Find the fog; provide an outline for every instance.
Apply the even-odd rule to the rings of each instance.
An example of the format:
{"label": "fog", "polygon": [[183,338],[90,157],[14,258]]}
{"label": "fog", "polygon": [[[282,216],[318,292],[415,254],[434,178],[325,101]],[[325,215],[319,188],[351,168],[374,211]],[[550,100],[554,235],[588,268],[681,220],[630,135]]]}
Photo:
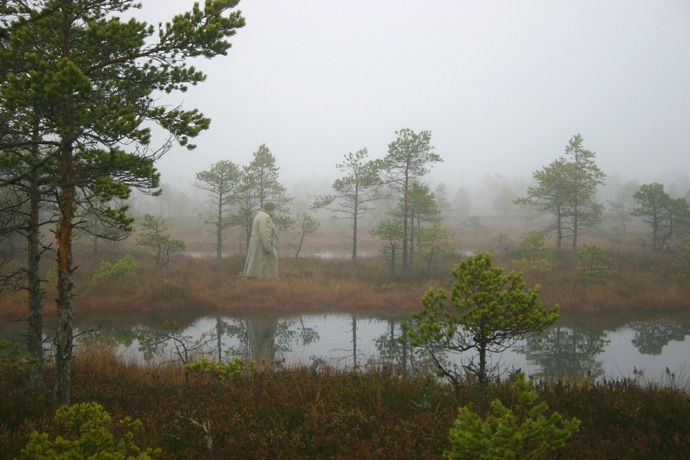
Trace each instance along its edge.
{"label": "fog", "polygon": [[[671,182],[690,170],[690,3],[685,0],[565,1],[412,1],[352,0],[345,2],[321,0],[241,0],[239,7],[248,24],[231,39],[233,46],[227,56],[193,63],[207,74],[207,81],[169,100],[170,105],[182,102],[187,109],[196,107],[212,119],[211,127],[193,142],[199,146],[193,153],[176,146],[158,163],[164,183],[191,184],[196,173],[223,159],[244,165],[264,142],[276,158],[284,184],[327,184],[340,175],[335,166],[345,154],[367,147],[371,158],[383,158],[398,129],[431,130],[434,149],[444,160],[429,176],[431,183],[445,182],[452,193],[458,186],[475,187],[488,175],[530,179],[531,173],[561,156],[570,137],[581,132],[585,148],[596,152],[598,165],[606,173],[644,182]],[[145,0],[138,17],[156,23],[191,8],[193,0]]]}

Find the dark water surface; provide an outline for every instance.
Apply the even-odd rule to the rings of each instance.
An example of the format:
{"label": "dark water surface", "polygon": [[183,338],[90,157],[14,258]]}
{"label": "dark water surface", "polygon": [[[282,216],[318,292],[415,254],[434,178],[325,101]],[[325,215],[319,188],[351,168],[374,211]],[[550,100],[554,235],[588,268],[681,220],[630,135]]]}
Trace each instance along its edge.
{"label": "dark water surface", "polygon": [[[226,361],[235,357],[256,360],[259,364],[278,361],[284,365],[332,366],[340,368],[350,368],[376,364],[389,364],[408,367],[429,365],[429,358],[420,351],[401,344],[398,338],[404,335],[400,324],[410,318],[404,315],[375,316],[356,313],[292,313],[263,311],[259,314],[185,314],[161,316],[125,314],[75,318],[75,328],[80,335],[77,342],[82,346],[111,347],[125,360],[158,363],[169,360],[192,360],[205,357]],[[690,380],[690,313],[657,313],[653,314],[588,312],[575,315],[564,313],[556,324],[540,337],[522,341],[503,353],[492,356],[492,362],[504,371],[521,369],[530,375],[571,379],[590,377],[614,379],[632,377],[656,382],[687,385]],[[0,321],[0,339],[20,342],[27,323]],[[472,356],[447,357],[459,365]],[[46,326],[46,334],[51,335],[51,326]]]}

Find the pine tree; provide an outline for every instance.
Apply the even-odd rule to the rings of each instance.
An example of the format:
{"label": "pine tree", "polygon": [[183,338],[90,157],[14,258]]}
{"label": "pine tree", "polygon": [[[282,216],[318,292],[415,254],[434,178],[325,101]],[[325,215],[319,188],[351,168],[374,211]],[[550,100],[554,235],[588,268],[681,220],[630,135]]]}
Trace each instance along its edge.
{"label": "pine tree", "polygon": [[404,272],[411,267],[411,248],[412,218],[410,200],[410,192],[414,183],[418,181],[429,172],[430,165],[443,161],[438,154],[434,153],[431,144],[431,131],[423,131],[416,133],[408,128],[396,132],[397,139],[388,145],[388,153],[382,161],[382,170],[385,182],[400,196],[402,206],[402,225],[403,229],[402,248],[402,267]]}
{"label": "pine tree", "polygon": [[571,237],[573,251],[577,249],[578,237],[585,228],[601,221],[603,206],[596,199],[597,187],[602,184],[605,174],[599,169],[594,160],[595,156],[593,152],[582,148],[583,137],[578,133],[570,139],[565,151],[565,156],[560,157],[547,166],[532,174],[538,185],[527,188],[527,197],[515,199],[516,204],[529,206],[543,213],[551,215],[553,220],[549,230],[556,231],[556,246],[560,251],[564,238]]}
{"label": "pine tree", "polygon": [[382,183],[379,173],[379,163],[374,161],[367,161],[368,153],[366,148],[353,153],[347,154],[343,163],[336,164],[337,168],[346,173],[344,177],[335,180],[332,185],[333,193],[319,195],[312,205],[313,209],[323,208],[351,220],[352,236],[351,248],[352,252],[351,258],[354,263],[357,258],[358,240],[361,218],[374,208],[372,203],[384,197],[381,191]]}
{"label": "pine tree", "polygon": [[[172,140],[191,149],[190,139],[209,127],[210,120],[196,110],[169,107],[161,101],[160,95],[181,91],[204,80],[205,74],[186,64],[189,58],[223,56],[231,46],[228,40],[245,23],[239,12],[226,12],[237,5],[238,0],[211,0],[156,27],[134,19],[123,21],[119,17],[137,4],[131,0],[56,0],[48,1],[3,3],[1,22],[5,25],[0,53],[0,113],[3,120],[1,148],[3,159],[23,156],[22,152],[38,145],[41,155],[29,171],[45,168],[45,184],[56,198],[58,218],[55,234],[57,245],[58,324],[56,342],[56,396],[61,403],[69,404],[71,393],[73,284],[72,235],[80,204],[79,196],[97,196],[103,203],[115,198],[126,199],[132,187],[155,190],[160,180],[153,163],[172,146]],[[150,124],[155,124],[170,134],[172,139],[159,148],[151,145]],[[5,183],[27,175],[25,170],[16,168],[13,177],[3,178]],[[128,225],[126,215],[113,208],[112,217],[121,218],[123,227]]]}
{"label": "pine tree", "polygon": [[687,200],[683,198],[674,199],[664,191],[664,185],[657,183],[643,184],[634,196],[637,205],[632,211],[631,215],[642,217],[643,221],[650,226],[652,242],[652,252],[659,253],[685,228],[690,227],[690,207]]}
{"label": "pine tree", "polygon": [[289,211],[289,205],[293,200],[287,196],[287,188],[279,182],[279,168],[276,164],[275,157],[266,145],[262,143],[254,154],[249,165],[244,167],[241,174],[241,183],[239,191],[239,218],[243,223],[246,240],[246,247],[248,248],[254,215],[262,208],[265,201],[274,201],[278,207],[273,220],[279,228],[287,228],[293,221],[288,217]]}
{"label": "pine tree", "polygon": [[238,199],[236,193],[239,188],[241,179],[239,167],[231,161],[223,160],[212,165],[210,169],[197,173],[195,186],[208,192],[214,210],[205,219],[205,223],[211,225],[216,238],[216,257],[219,262],[222,258],[222,251],[224,236],[224,232],[236,222],[230,213],[229,206]]}
{"label": "pine tree", "polygon": [[[503,270],[492,266],[492,255],[481,253],[462,261],[451,274],[456,278],[449,298],[444,290],[430,289],[422,299],[422,309],[412,315],[412,322],[403,326],[408,334],[408,341],[414,347],[423,348],[433,359],[441,375],[449,379],[454,386],[459,399],[459,386],[467,375],[477,380],[477,412],[483,416],[487,409],[486,394],[492,371],[488,358],[490,354],[503,352],[521,339],[539,334],[558,319],[558,306],[547,311],[538,300],[539,286],[527,290],[521,274],[514,272],[504,275]],[[462,369],[458,369],[445,357],[445,353],[461,353],[472,352],[476,355],[463,363]]]}

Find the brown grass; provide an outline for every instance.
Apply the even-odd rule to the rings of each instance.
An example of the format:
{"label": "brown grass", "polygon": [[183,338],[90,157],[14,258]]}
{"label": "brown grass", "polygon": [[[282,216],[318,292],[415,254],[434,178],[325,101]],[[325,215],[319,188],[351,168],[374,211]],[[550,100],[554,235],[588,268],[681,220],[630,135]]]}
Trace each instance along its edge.
{"label": "brown grass", "polygon": [[[610,269],[617,272],[607,280],[600,282],[587,282],[579,276],[576,260],[567,252],[556,259],[556,266],[549,274],[537,276],[533,273],[525,273],[525,279],[530,286],[539,283],[542,287],[540,299],[545,305],[561,304],[562,309],[577,311],[632,310],[639,311],[662,310],[680,310],[690,308],[690,273],[679,268],[677,255],[665,254],[618,253],[611,255]],[[510,267],[511,263],[506,260],[503,266]],[[501,257],[496,264],[501,265]]]}
{"label": "brown grass", "polygon": [[[277,280],[247,279],[241,276],[245,258],[237,255],[224,258],[220,263],[211,257],[200,258],[180,256],[160,270],[154,270],[151,256],[141,253],[133,253],[140,266],[135,280],[94,282],[92,278],[103,259],[115,264],[123,255],[120,251],[95,256],[83,253],[77,254],[75,278],[75,312],[218,310],[258,309],[340,311],[355,308],[376,311],[411,311],[419,308],[421,298],[430,287],[450,289],[453,281],[450,271],[461,259],[462,255],[437,261],[431,274],[420,268],[407,275],[391,275],[385,262],[380,256],[361,257],[355,265],[348,259],[301,258],[281,260],[281,278]],[[690,277],[679,256],[671,254],[613,253],[610,268],[617,273],[604,282],[586,282],[580,278],[576,262],[568,251],[555,259],[556,266],[549,273],[525,272],[524,276],[528,286],[541,285],[540,299],[546,306],[561,305],[562,310],[583,311],[628,310],[677,310],[690,308]],[[3,291],[0,295],[0,314],[9,317],[26,315],[26,292]],[[46,312],[54,310],[55,289],[53,280],[46,283]],[[493,265],[510,270],[516,268],[508,255],[496,254]]]}
{"label": "brown grass", "polygon": [[[110,349],[100,351],[80,350],[73,367],[73,403],[94,401],[102,405],[115,421],[128,417],[142,420],[142,426],[133,432],[138,447],[162,447],[162,459],[203,458],[211,454],[205,449],[204,432],[189,421],[210,422],[214,458],[266,459],[270,458],[321,459],[441,459],[443,450],[449,448],[448,431],[458,410],[451,389],[430,377],[388,368],[371,368],[364,371],[345,371],[299,367],[254,373],[246,372],[235,380],[220,382],[208,375],[192,375],[189,388],[179,364],[172,363],[153,368],[124,363]],[[685,459],[690,455],[690,402],[686,390],[624,380],[567,384],[558,382],[542,383],[537,386],[541,401],[566,418],[577,417],[582,423],[580,430],[563,448],[543,455],[543,459],[606,459],[610,458]],[[16,458],[34,430],[64,436],[52,419],[54,411],[50,391],[54,375],[49,366],[46,386],[35,392],[28,389],[27,375],[6,366],[0,366],[0,387],[4,389],[0,402],[0,459]],[[489,389],[490,399],[498,398],[509,408],[516,399],[509,380],[493,381]],[[462,384],[460,394],[462,405],[474,399],[474,387]]]}

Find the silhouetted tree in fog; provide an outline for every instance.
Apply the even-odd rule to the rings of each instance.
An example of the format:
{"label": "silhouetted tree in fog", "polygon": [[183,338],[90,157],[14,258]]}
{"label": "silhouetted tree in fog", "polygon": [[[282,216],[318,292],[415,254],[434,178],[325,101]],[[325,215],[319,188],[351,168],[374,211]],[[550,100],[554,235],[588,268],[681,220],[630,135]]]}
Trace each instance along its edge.
{"label": "silhouetted tree in fog", "polygon": [[664,185],[657,183],[642,185],[634,195],[637,206],[633,209],[632,214],[641,217],[645,223],[649,225],[651,233],[652,252],[661,252],[672,240],[676,236],[690,225],[690,208],[686,199],[680,198],[673,199],[669,194],[664,191]]}
{"label": "silhouetted tree in fog", "polygon": [[366,148],[353,153],[346,154],[344,162],[335,166],[347,175],[333,182],[332,187],[334,192],[317,196],[312,206],[313,209],[323,208],[351,220],[352,238],[351,248],[352,252],[351,261],[355,262],[357,257],[358,241],[361,219],[365,214],[374,209],[372,203],[384,197],[381,191],[382,181],[379,175],[379,163],[374,161],[367,161],[368,153]]}
{"label": "silhouetted tree in fog", "polygon": [[594,161],[595,153],[582,148],[582,136],[578,134],[570,139],[565,151],[565,156],[561,156],[550,164],[533,174],[538,184],[528,188],[526,197],[515,199],[516,204],[532,207],[543,213],[551,215],[553,220],[549,230],[556,231],[556,246],[559,251],[562,247],[562,240],[567,237],[571,238],[573,251],[577,248],[578,236],[585,228],[601,221],[603,206],[595,200],[597,187],[603,183],[604,173],[600,171]]}
{"label": "silhouetted tree in fog", "polygon": [[234,216],[230,212],[229,207],[237,198],[236,193],[240,184],[240,170],[237,165],[232,162],[227,160],[223,160],[212,165],[210,169],[197,173],[195,186],[208,192],[213,208],[212,213],[205,218],[205,223],[212,226],[216,239],[216,257],[219,262],[222,258],[222,249],[225,231],[230,227],[236,223]]}
{"label": "silhouetted tree in fog", "polygon": [[252,160],[248,166],[243,167],[240,178],[241,182],[238,192],[238,204],[239,208],[238,217],[243,224],[246,241],[246,245],[248,249],[254,215],[262,208],[265,201],[274,201],[278,207],[274,221],[279,228],[285,228],[291,224],[291,219],[287,216],[289,203],[293,200],[287,196],[287,189],[278,180],[280,168],[276,166],[276,159],[266,145],[262,143],[254,154]]}
{"label": "silhouetted tree in fog", "polygon": [[388,153],[382,162],[382,172],[385,182],[400,196],[402,212],[402,267],[404,272],[411,267],[410,249],[413,220],[410,203],[410,192],[414,183],[419,181],[429,170],[433,163],[442,162],[441,157],[433,152],[433,148],[430,143],[431,131],[422,131],[418,134],[409,129],[396,130],[397,139],[388,145]]}

